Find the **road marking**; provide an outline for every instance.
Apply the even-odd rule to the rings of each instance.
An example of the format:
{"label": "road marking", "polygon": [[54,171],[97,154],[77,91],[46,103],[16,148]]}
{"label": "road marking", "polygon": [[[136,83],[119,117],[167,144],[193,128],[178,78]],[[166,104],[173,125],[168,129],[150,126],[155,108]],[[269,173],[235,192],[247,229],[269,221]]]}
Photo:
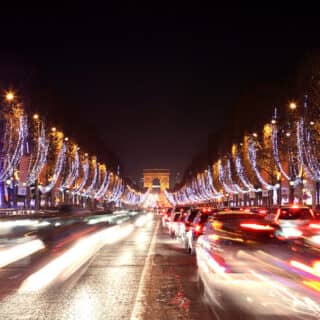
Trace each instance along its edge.
{"label": "road marking", "polygon": [[149,248],[147,256],[145,262],[143,270],[141,276],[139,284],[136,298],[132,313],[130,319],[131,320],[141,320],[142,318],[143,312],[145,308],[144,306],[145,302],[145,299],[143,291],[144,291],[146,279],[145,280],[146,276],[150,271],[152,263],[152,256],[154,252],[156,241],[156,239],[160,223],[160,221],[158,220]]}

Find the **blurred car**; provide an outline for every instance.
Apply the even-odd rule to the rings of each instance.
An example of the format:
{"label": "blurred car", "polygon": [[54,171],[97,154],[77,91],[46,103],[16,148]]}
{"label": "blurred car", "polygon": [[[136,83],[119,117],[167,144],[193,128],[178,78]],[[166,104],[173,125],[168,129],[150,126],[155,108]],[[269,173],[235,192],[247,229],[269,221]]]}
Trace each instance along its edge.
{"label": "blurred car", "polygon": [[181,223],[180,232],[180,239],[183,245],[186,250],[188,249],[187,234],[191,226],[194,219],[198,213],[201,209],[197,208],[193,208],[190,212],[184,219],[182,225]]}
{"label": "blurred car", "polygon": [[173,211],[173,208],[168,208],[162,215],[162,226],[164,227],[168,227],[172,211]]}
{"label": "blurred car", "polygon": [[178,219],[177,223],[174,224],[174,237],[178,239],[181,239],[182,230],[184,229],[185,221],[186,217],[189,215],[192,210],[193,209],[191,209],[187,211],[183,211]]}
{"label": "blurred car", "polygon": [[279,226],[267,221],[259,214],[231,211],[227,212],[220,212],[209,218],[204,228],[204,234],[199,236],[196,247],[196,257],[198,269],[198,285],[201,293],[205,295],[216,318],[223,319],[320,319],[320,309],[318,304],[320,296],[320,288],[315,285],[320,279],[320,262],[314,260],[316,255],[307,256],[303,253],[297,253],[289,248],[288,244],[275,238],[275,234]]}
{"label": "blurred car", "polygon": [[177,229],[178,228],[178,224],[183,213],[181,212],[175,212],[172,218],[173,219],[170,219],[168,227],[169,235],[173,238],[175,238]]}
{"label": "blurred car", "polygon": [[171,212],[170,215],[169,221],[172,221],[175,214],[178,213],[189,212],[191,208],[190,206],[185,206],[180,205],[173,207]]}
{"label": "blurred car", "polygon": [[316,221],[315,216],[311,208],[306,206],[292,205],[290,206],[282,206],[278,207],[275,213],[271,213],[266,216],[266,220],[270,221],[278,225],[281,228],[277,228],[276,237],[282,240],[295,239],[301,238],[306,234],[310,233],[310,229],[318,229]]}
{"label": "blurred car", "polygon": [[187,251],[192,255],[195,254],[195,244],[198,238],[203,232],[203,228],[209,217],[219,210],[217,209],[213,210],[210,210],[209,213],[206,209],[205,211],[201,210],[199,211],[193,220],[190,226],[189,225],[189,229],[186,233],[186,243],[187,241],[186,247]]}

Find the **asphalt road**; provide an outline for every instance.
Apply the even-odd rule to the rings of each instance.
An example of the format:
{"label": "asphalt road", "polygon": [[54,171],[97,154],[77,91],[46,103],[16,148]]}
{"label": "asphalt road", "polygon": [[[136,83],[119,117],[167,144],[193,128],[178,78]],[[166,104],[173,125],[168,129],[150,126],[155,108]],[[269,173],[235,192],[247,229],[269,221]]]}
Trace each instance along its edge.
{"label": "asphalt road", "polygon": [[[195,270],[195,259],[184,253],[178,243],[168,237],[157,220],[147,222],[144,226],[128,230],[128,234],[123,235],[123,239],[117,242],[107,244],[96,253],[85,243],[81,243],[79,250],[68,255],[65,260],[61,261],[61,255],[53,252],[44,254],[40,252],[0,270],[0,311],[1,319],[106,319],[162,319],[213,319],[208,307],[202,301],[197,288]],[[59,277],[53,278],[53,274],[60,268],[64,268]],[[42,268],[46,268],[45,277],[38,277]],[[54,265],[49,265],[54,260]]]}

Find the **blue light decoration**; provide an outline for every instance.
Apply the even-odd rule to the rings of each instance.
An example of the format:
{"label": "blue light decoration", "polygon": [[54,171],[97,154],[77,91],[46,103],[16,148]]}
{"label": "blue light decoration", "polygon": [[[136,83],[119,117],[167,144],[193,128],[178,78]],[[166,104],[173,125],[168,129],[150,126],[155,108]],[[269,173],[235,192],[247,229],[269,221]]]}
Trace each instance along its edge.
{"label": "blue light decoration", "polygon": [[277,186],[274,186],[266,182],[260,173],[260,172],[257,167],[257,158],[255,142],[251,136],[249,139],[248,154],[248,158],[250,162],[251,166],[257,177],[262,186],[268,190],[272,190],[277,189]]}
{"label": "blue light decoration", "polygon": [[177,203],[174,198],[174,197],[171,193],[166,190],[164,190],[164,194],[167,199],[172,206],[175,206]]}
{"label": "blue light decoration", "polygon": [[190,181],[177,191],[175,192],[169,192],[165,189],[164,193],[168,201],[173,205],[180,205],[195,204],[206,203],[212,200],[218,199],[222,197],[221,193],[217,192],[213,184],[213,180],[211,170],[209,166],[208,169],[203,172],[199,173],[196,177],[192,177]]}
{"label": "blue light decoration", "polygon": [[66,147],[65,143],[63,143],[58,156],[55,167],[53,176],[52,176],[51,180],[47,185],[43,186],[44,185],[39,185],[39,190],[44,194],[50,192],[56,184],[62,170],[66,155]]}
{"label": "blue light decoration", "polygon": [[46,162],[48,153],[49,145],[48,139],[46,138],[45,127],[42,121],[40,132],[37,143],[37,148],[36,155],[31,155],[31,160],[30,158],[28,173],[26,181],[27,186],[32,186],[30,185],[36,184],[35,183],[39,177],[40,173],[44,166]]}
{"label": "blue light decoration", "polygon": [[105,196],[105,200],[107,200],[109,202],[117,202],[120,198],[124,192],[125,187],[123,182],[121,178],[117,175],[115,175],[113,185],[109,195],[107,193]]}
{"label": "blue light decoration", "polygon": [[94,175],[91,183],[86,190],[81,194],[85,197],[93,198],[94,196],[93,192],[96,185],[99,174],[99,168],[96,161],[94,161]]}
{"label": "blue light decoration", "polygon": [[213,180],[213,176],[212,171],[210,166],[208,166],[207,175],[208,183],[208,187],[209,191],[212,196],[212,198],[219,198],[223,195],[219,192],[218,192],[214,185]]}
{"label": "blue light decoration", "polygon": [[253,184],[250,182],[245,173],[245,171],[239,152],[237,152],[235,158],[235,164],[236,172],[239,178],[243,185],[247,188],[249,192],[258,192],[262,190],[254,188]]}
{"label": "blue light decoration", "polygon": [[[23,155],[27,155],[23,178],[26,178],[24,186],[30,187],[36,184],[48,160],[49,146],[49,133],[46,134],[45,126],[43,121],[40,122],[38,114],[33,115],[33,119],[36,120],[36,130],[37,138],[31,144],[29,140],[29,130],[27,114],[16,104],[16,108],[5,116],[1,124],[1,141],[0,146],[1,150],[0,165],[0,208],[5,206],[4,200],[6,190],[4,183],[13,187],[15,179],[19,179],[18,170]],[[128,186],[120,176],[120,167],[118,166],[116,174],[106,170],[103,177],[103,171],[95,164],[93,179],[87,189],[85,189],[88,183],[90,172],[90,166],[87,157],[80,161],[79,148],[69,158],[67,155],[67,147],[64,142],[59,145],[60,150],[55,149],[58,153],[54,167],[53,173],[46,185],[39,184],[38,188],[42,194],[46,194],[56,187],[61,191],[70,190],[73,196],[73,203],[78,203],[78,197],[75,202],[74,196],[94,198],[99,201],[118,202],[122,200],[133,205],[140,204],[146,201],[149,191],[145,193],[141,193]],[[113,174],[113,182],[111,187],[110,185],[111,177]],[[52,127],[52,133],[56,133],[56,128]],[[66,162],[67,160],[69,165],[67,167]],[[64,141],[68,141],[67,137]]]}
{"label": "blue light decoration", "polygon": [[[273,155],[275,162],[283,177],[288,181],[293,181],[293,184],[296,185],[301,182],[301,178],[299,174],[300,169],[296,167],[298,166],[299,167],[301,162],[299,161],[295,165],[294,156],[292,152],[288,152],[287,159],[289,163],[289,168],[291,168],[291,173],[287,173],[284,169],[280,160],[279,152],[278,139],[279,134],[278,129],[278,125],[276,119],[273,119],[272,126],[271,125],[272,131],[272,143]],[[297,143],[299,144],[298,140]],[[290,146],[287,147],[290,148]]]}
{"label": "blue light decoration", "polygon": [[[3,141],[4,141],[3,145],[2,152],[5,156],[1,158],[0,169],[1,167],[0,176],[0,182],[3,182],[12,177],[19,164],[20,161],[23,154],[23,150],[24,146],[27,136],[27,122],[26,117],[23,115],[19,117],[19,123],[18,132],[16,132],[15,132],[16,128],[14,127],[13,120],[11,119],[5,123],[5,133]],[[17,141],[14,141],[14,137],[15,133],[17,133],[18,135]]]}
{"label": "blue light decoration", "polygon": [[106,193],[109,186],[110,179],[110,175],[113,173],[108,174],[110,173],[107,171],[106,170],[104,179],[98,191],[95,193],[94,198],[98,200],[99,200],[104,197],[104,196]]}
{"label": "blue light decoration", "polygon": [[125,190],[125,185],[122,180],[123,179],[119,179],[118,187],[117,187],[115,192],[114,192],[112,197],[111,200],[113,202],[118,202],[121,198]]}
{"label": "blue light decoration", "polygon": [[232,183],[229,178],[229,174],[227,173],[221,160],[218,161],[219,180],[223,187],[226,193],[233,194],[237,194],[239,193],[236,189]]}
{"label": "blue light decoration", "polygon": [[71,163],[70,169],[68,174],[64,182],[62,183],[60,188],[61,190],[62,191],[66,189],[70,189],[78,177],[79,176],[80,162],[80,157],[78,151],[79,150],[76,150],[74,158]]}
{"label": "blue light decoration", "polygon": [[320,166],[318,161],[314,154],[315,152],[312,146],[310,132],[305,126],[304,119],[300,119],[297,123],[297,138],[298,154],[299,160],[307,177],[314,181],[320,181]]}
{"label": "blue light decoration", "polygon": [[150,189],[149,189],[144,193],[138,192],[128,185],[126,185],[126,187],[121,199],[121,203],[122,202],[125,204],[132,206],[141,206],[146,200],[150,192]]}
{"label": "blue light decoration", "polygon": [[87,183],[89,176],[90,166],[89,168],[89,163],[88,159],[85,159],[82,164],[82,168],[83,174],[82,179],[79,185],[75,187],[74,192],[72,193],[79,195],[80,195],[82,191]]}

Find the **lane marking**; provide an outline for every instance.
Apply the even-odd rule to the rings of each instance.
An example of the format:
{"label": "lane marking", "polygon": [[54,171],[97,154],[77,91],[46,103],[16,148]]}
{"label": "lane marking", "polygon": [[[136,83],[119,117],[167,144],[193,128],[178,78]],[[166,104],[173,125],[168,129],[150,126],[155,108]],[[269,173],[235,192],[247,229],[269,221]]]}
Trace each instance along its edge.
{"label": "lane marking", "polygon": [[145,262],[143,270],[141,276],[138,288],[137,294],[132,313],[131,314],[130,320],[141,320],[142,318],[143,312],[145,309],[144,305],[145,305],[144,291],[146,282],[146,275],[150,272],[151,266],[152,261],[151,261],[154,251],[156,242],[156,238],[157,236],[160,223],[159,219],[155,228],[155,230],[151,240],[147,256]]}

